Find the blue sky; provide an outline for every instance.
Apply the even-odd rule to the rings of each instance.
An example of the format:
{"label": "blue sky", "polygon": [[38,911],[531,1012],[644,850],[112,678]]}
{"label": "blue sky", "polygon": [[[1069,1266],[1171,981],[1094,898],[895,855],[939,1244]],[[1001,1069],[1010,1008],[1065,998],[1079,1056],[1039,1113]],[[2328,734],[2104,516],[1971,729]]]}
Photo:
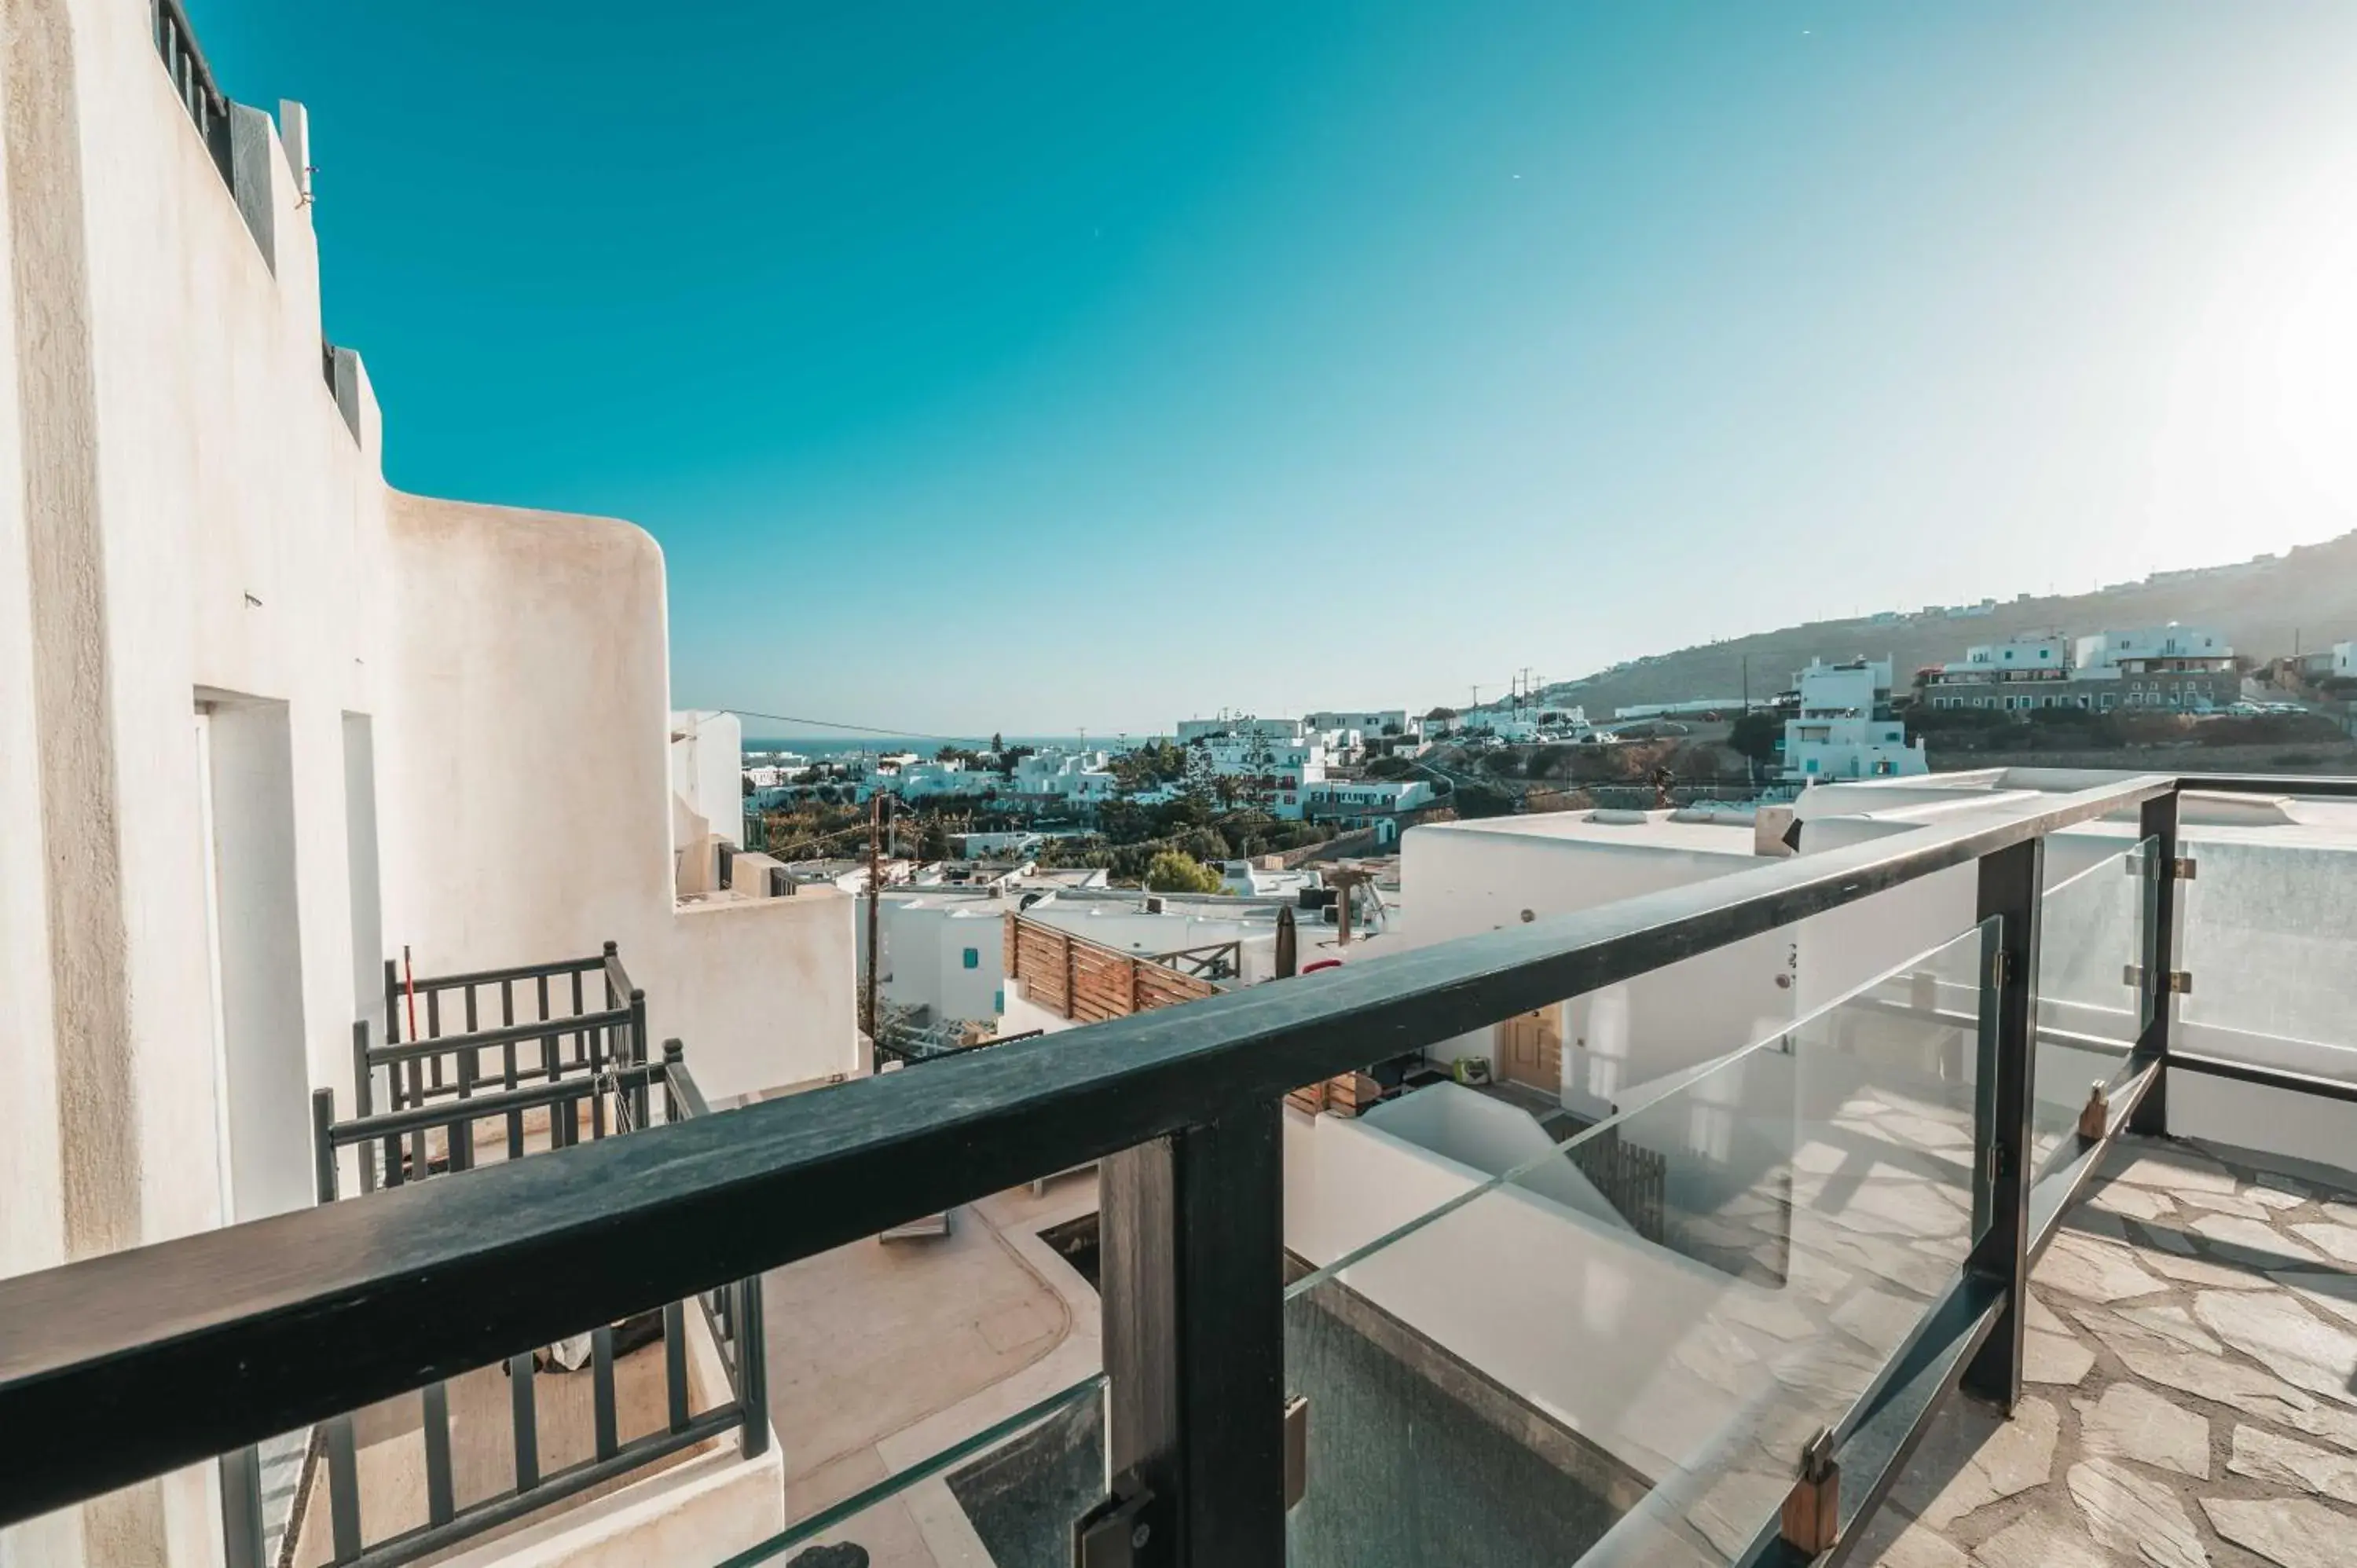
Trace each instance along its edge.
{"label": "blue sky", "polygon": [[189,0],[200,38],[232,97],[311,106],[329,335],[361,350],[386,410],[388,478],[407,489],[630,517],[656,534],[669,561],[674,699],[941,732],[1141,732],[1213,709],[1430,705],[1526,666],[1561,679],[1636,654],[1808,618],[2103,582],[2327,537],[2357,525],[2357,7],[2336,0],[1921,4],[923,4],[306,3]]}

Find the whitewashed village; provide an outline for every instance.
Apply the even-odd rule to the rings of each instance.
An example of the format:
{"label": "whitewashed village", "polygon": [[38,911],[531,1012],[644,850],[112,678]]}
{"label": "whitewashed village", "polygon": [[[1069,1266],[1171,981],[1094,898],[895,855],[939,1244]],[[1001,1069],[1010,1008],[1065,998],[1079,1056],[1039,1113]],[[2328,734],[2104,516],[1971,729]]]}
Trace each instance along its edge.
{"label": "whitewashed village", "polygon": [[[1195,714],[1138,737],[805,734],[679,689],[665,551],[631,522],[404,493],[383,472],[404,412],[323,329],[310,113],[222,94],[181,11],[68,0],[11,33],[5,195],[16,290],[0,322],[0,1568],[1016,1568],[1123,1563],[1854,1563],[1858,1568],[2312,1568],[2357,1561],[2357,1042],[2347,976],[2357,893],[2357,611],[2258,643],[2228,622],[2167,619],[1979,605],[1788,629],[1773,655],[1698,650],[1456,693],[1332,691],[1399,707]],[[1193,1019],[1241,1076],[1259,1046],[1334,1058],[1228,1118],[1140,1120],[1110,1153],[1004,1090],[1019,1070],[1103,1119],[1181,1075]],[[1256,1118],[1259,1186],[1141,1264],[1137,1158]],[[1135,1414],[1222,1398],[1257,1333],[1244,1486],[1168,1523],[1222,1457],[1200,1434],[1152,1491]],[[1196,1312],[1224,1235],[1266,1233],[1235,1342],[1177,1337],[1187,1401],[1142,1368],[1140,1280]],[[2348,565],[2357,539],[2120,586],[2115,605]],[[1268,1526],[1239,1557],[1206,1546],[1227,1513]],[[1160,1167],[1173,1206],[1210,1180],[1187,1154]],[[1614,700],[1688,654],[1706,673]],[[921,1192],[924,1211],[838,1219]]]}

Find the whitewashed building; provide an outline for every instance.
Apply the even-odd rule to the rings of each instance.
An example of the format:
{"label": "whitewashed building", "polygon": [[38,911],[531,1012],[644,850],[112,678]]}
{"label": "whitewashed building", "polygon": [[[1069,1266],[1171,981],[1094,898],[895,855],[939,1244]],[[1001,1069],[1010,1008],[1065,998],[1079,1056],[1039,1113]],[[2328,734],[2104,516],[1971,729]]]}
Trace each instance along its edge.
{"label": "whitewashed building", "polygon": [[1319,711],[1308,714],[1302,723],[1309,728],[1323,733],[1356,731],[1362,739],[1414,739],[1420,738],[1422,721],[1414,717],[1405,710],[1371,710],[1367,711]]}
{"label": "whitewashed building", "polygon": [[880,776],[880,783],[907,800],[980,798],[1010,790],[1009,781],[994,770],[970,767],[959,759],[934,759],[905,762],[890,774]]}
{"label": "whitewashed building", "polygon": [[1107,754],[1100,750],[1074,752],[1042,750],[1017,758],[1010,779],[1014,792],[1060,802],[1088,804],[1111,799],[1117,791],[1117,780],[1107,766]]}
{"label": "whitewashed building", "polygon": [[[706,797],[705,768],[673,773],[663,555],[629,522],[406,494],[384,481],[385,416],[355,349],[323,342],[307,116],[292,102],[272,115],[222,100],[180,24],[145,5],[65,0],[10,10],[0,41],[8,82],[0,212],[16,287],[0,308],[0,1273],[16,1274],[314,1203],[312,1093],[355,1107],[354,1025],[384,1038],[386,961],[406,951],[421,975],[528,965],[619,946],[656,1037],[679,1036],[714,1099],[853,1070],[852,901],[826,891],[682,902],[673,872],[676,782]],[[222,1560],[221,1477],[203,1464],[15,1529],[0,1560],[51,1567]],[[600,1515],[609,1561],[683,1552],[715,1562],[781,1522],[776,1461],[739,1461],[733,1446],[653,1476],[668,1534],[633,1548],[624,1512]]]}
{"label": "whitewashed building", "polygon": [[1797,675],[1799,708],[1786,725],[1783,776],[1786,781],[1811,784],[1831,780],[1921,774],[1930,771],[1923,744],[1908,745],[1904,725],[1891,712],[1891,662],[1859,660],[1838,664],[1813,663]]}
{"label": "whitewashed building", "polygon": [[2241,681],[2230,642],[2213,628],[2170,623],[2164,626],[2098,632],[2077,639],[2075,681],[2103,683],[2118,693],[2118,706],[2205,712],[2227,707],[2240,697]]}

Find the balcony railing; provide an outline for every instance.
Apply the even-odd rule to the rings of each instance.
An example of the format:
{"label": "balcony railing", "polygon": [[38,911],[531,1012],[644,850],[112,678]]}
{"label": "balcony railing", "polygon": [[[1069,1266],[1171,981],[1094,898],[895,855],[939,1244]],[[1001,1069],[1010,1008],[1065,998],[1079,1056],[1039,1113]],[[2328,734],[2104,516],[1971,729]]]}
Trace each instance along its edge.
{"label": "balcony railing", "polygon": [[[1143,1562],[1266,1568],[1286,1562],[1288,1320],[1279,1100],[1295,1086],[1333,1077],[1970,867],[1975,910],[1950,940],[1749,1048],[1695,1069],[1608,1123],[1633,1135],[1655,1117],[1690,1150],[1670,1162],[1671,1197],[1741,1176],[1745,1079],[1791,1084],[1795,1063],[1851,1056],[1851,1015],[1897,1008],[1922,1028],[1923,1126],[1944,1136],[1949,1153],[1926,1163],[1952,1223],[1918,1263],[1929,1303],[1835,1401],[1809,1450],[1844,1477],[1821,1524],[1854,1540],[1935,1412],[1960,1388],[2008,1410],[2022,1389],[2027,1273],[2118,1135],[2167,1131],[2166,1067],[2357,1100],[2357,1089],[2309,1074],[2171,1051],[2180,857],[2178,778],[2145,775],[1594,908],[1102,1024],[1086,1036],[1031,1039],[427,1183],[0,1281],[0,1431],[41,1433],[0,1476],[0,1524],[19,1520],[676,1301],[1084,1162],[1100,1159],[1107,1466],[1114,1495],[1082,1534],[1114,1530]],[[2050,835],[2126,814],[2136,822],[2136,847],[2049,889],[2043,870]],[[2115,1064],[2105,1090],[2060,1122],[2032,1090],[2040,1066],[2075,1069],[2082,1047]],[[1807,1562],[1771,1503],[1735,1521],[1740,1540],[1720,1562]],[[2200,777],[2200,789],[2357,797],[2357,780]],[[1423,1237],[1501,1194],[1532,1165],[1476,1187],[1417,1219]],[[1397,1251],[1386,1236],[1297,1283],[1314,1291]],[[1590,1548],[1587,1563],[1634,1562],[1638,1505]],[[1706,1468],[1652,1483],[1675,1520]],[[1412,1259],[1420,1288],[1463,1294],[1448,1272]],[[1774,1273],[1791,1260],[1772,1246],[1741,1266]],[[1602,1343],[1582,1363],[1601,1375],[1619,1348]],[[1722,1238],[1670,1238],[1695,1254]]]}
{"label": "balcony railing", "polygon": [[179,0],[150,0],[152,36],[167,74],[223,181],[234,188],[229,101],[217,84]]}
{"label": "balcony railing", "polygon": [[[610,943],[595,958],[417,981],[401,987],[394,1021],[423,997],[426,1029],[438,1030],[446,994],[469,1030],[370,1047],[365,1024],[355,1024],[355,1067],[363,1113],[339,1122],[331,1089],[312,1094],[316,1201],[338,1202],[341,1152],[357,1150],[362,1194],[384,1187],[401,1188],[707,1113],[677,1040],[667,1041],[659,1063],[644,1053],[645,1004]],[[528,1349],[504,1359],[511,1487],[461,1498],[454,1459],[453,1380],[437,1378],[415,1391],[424,1472],[425,1518],[413,1523],[380,1464],[365,1481],[359,1429],[365,1414],[348,1410],[319,1423],[300,1490],[326,1506],[325,1562],[333,1567],[398,1568],[737,1430],[744,1457],[766,1451],[768,1428],[760,1283],[757,1274],[694,1294],[727,1382],[727,1398],[695,1411],[683,1300],[593,1328],[568,1346]],[[225,1455],[222,1468],[231,1568],[261,1568],[267,1541],[260,1500],[263,1456],[252,1446]],[[591,1430],[579,1459],[544,1470],[539,1377],[587,1370]],[[651,1433],[624,1434],[617,1363],[635,1341],[661,1343],[662,1424]],[[388,1079],[392,1108],[366,1110],[378,1070]],[[505,1023],[478,1029],[493,999]],[[515,1023],[518,988],[534,1016]],[[376,1504],[392,1504],[393,1521],[376,1516]],[[485,1071],[485,1056],[496,1051],[504,1060]],[[620,1005],[583,1010],[599,998]]]}

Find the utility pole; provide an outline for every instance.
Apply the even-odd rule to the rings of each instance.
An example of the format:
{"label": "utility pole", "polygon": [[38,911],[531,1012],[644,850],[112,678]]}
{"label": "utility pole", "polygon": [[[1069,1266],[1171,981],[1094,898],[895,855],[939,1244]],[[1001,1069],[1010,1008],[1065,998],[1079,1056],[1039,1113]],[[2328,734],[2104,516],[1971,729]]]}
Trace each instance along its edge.
{"label": "utility pole", "polygon": [[1749,692],[1749,654],[1742,656],[1742,712],[1747,714],[1750,712]]}
{"label": "utility pole", "polygon": [[877,1040],[878,986],[880,972],[880,895],[883,833],[890,796],[879,788],[871,795],[868,831],[866,934],[868,961],[861,1001],[861,1026],[872,1045]]}

